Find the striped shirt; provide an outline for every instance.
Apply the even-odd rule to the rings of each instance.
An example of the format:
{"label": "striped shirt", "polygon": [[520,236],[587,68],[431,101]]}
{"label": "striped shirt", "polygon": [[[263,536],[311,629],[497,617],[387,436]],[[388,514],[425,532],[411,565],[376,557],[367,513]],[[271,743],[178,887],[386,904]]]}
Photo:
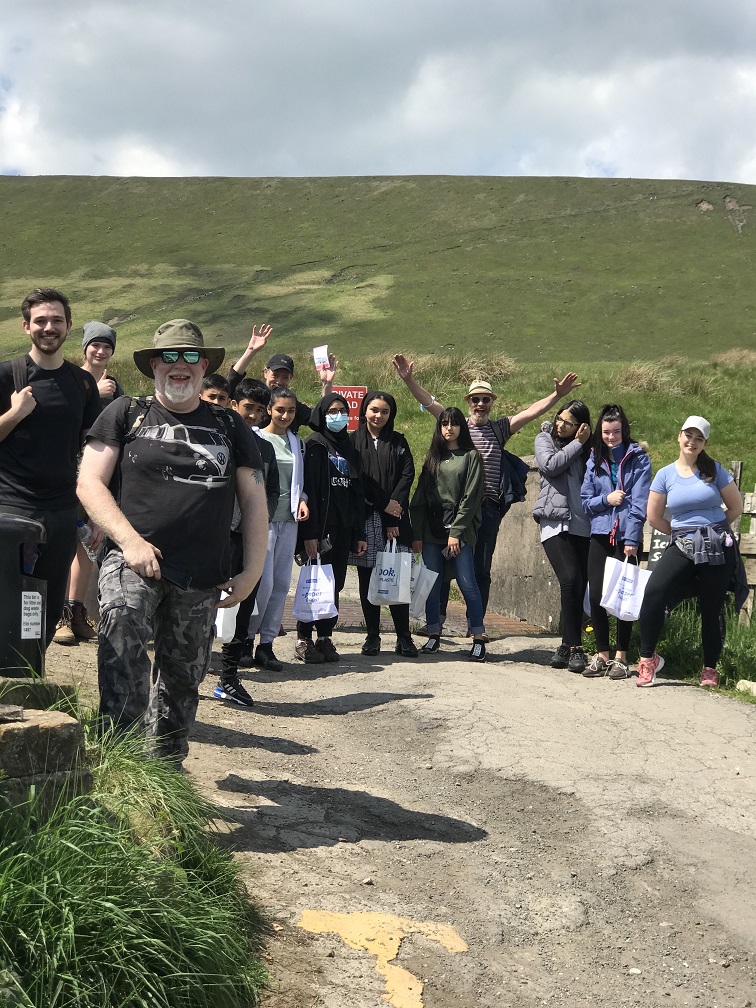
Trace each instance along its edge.
{"label": "striped shirt", "polygon": [[501,448],[493,428],[494,424],[498,426],[501,437],[501,446],[505,445],[510,437],[510,417],[506,417],[493,421],[489,420],[485,425],[476,425],[469,417],[468,425],[472,441],[482,458],[484,470],[485,486],[485,497],[499,500],[501,481]]}

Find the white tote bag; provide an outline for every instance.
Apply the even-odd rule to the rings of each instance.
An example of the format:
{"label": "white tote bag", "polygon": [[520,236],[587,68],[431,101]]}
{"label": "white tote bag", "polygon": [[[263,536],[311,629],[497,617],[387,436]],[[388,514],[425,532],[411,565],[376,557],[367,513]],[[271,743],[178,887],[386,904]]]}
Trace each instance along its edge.
{"label": "white tote bag", "polygon": [[[220,643],[228,643],[234,639],[237,618],[240,606],[241,605],[237,604],[230,607],[218,608],[216,612],[215,629],[215,638]],[[256,601],[254,607],[250,615],[256,615],[258,611]],[[228,597],[226,592],[222,591],[220,597],[222,600]]]}
{"label": "white tote bag", "polygon": [[410,615],[414,618],[425,619],[425,603],[438,577],[438,573],[426,567],[421,558],[413,564],[412,569]]}
{"label": "white tote bag", "polygon": [[396,540],[392,540],[384,551],[377,554],[375,566],[371,574],[368,592],[368,601],[377,606],[409,603],[411,598],[412,554],[407,552],[398,552],[396,548]]}
{"label": "white tote bag", "polygon": [[626,557],[624,562],[609,557],[605,564],[601,605],[608,613],[624,621],[634,621],[638,619],[646,586],[652,572],[641,569],[638,565],[629,563],[630,558]]}
{"label": "white tote bag", "polygon": [[338,612],[335,603],[335,581],[331,564],[322,565],[318,554],[317,562],[312,562],[301,567],[293,605],[293,615],[295,619],[308,623],[337,616]]}

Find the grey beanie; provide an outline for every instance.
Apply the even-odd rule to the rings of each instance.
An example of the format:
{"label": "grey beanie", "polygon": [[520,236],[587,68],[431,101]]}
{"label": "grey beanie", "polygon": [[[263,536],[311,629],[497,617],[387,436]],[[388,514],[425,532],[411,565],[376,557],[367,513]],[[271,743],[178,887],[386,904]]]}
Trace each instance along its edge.
{"label": "grey beanie", "polygon": [[115,330],[107,324],[96,321],[90,321],[84,325],[83,329],[82,350],[86,350],[87,346],[94,341],[109,343],[115,352],[117,335]]}

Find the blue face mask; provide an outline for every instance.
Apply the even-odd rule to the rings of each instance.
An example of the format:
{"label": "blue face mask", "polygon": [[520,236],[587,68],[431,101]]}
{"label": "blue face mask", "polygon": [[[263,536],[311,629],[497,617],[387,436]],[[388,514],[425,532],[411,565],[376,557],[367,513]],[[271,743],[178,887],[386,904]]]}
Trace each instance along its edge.
{"label": "blue face mask", "polygon": [[325,414],[326,425],[329,431],[334,432],[340,432],[347,426],[348,420],[348,415],[341,413],[339,414]]}

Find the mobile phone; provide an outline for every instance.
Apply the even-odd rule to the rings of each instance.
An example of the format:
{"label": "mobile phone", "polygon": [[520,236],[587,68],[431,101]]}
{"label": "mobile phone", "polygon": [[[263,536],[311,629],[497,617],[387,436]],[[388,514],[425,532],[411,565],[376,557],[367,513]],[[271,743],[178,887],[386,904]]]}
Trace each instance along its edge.
{"label": "mobile phone", "polygon": [[158,560],[160,567],[161,577],[180,588],[185,589],[189,588],[191,584],[191,577],[178,569],[169,562],[161,558]]}

